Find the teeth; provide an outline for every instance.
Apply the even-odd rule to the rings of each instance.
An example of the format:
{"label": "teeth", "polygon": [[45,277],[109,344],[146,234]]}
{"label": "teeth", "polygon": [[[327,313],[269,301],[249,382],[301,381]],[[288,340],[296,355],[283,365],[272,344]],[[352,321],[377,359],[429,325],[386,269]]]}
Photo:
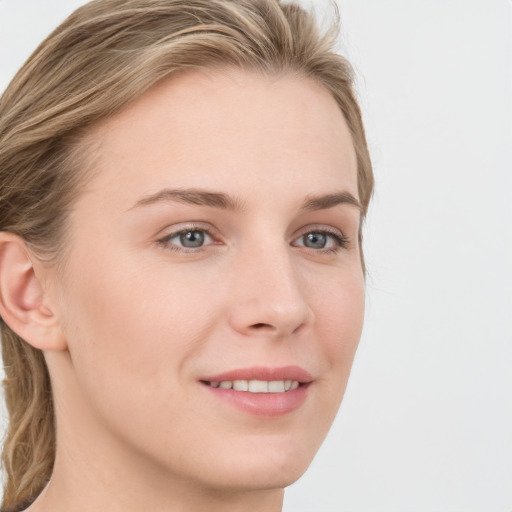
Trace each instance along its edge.
{"label": "teeth", "polygon": [[244,380],[237,380],[233,382],[233,389],[235,389],[237,391],[248,391],[249,389],[248,381]]}
{"label": "teeth", "polygon": [[249,391],[253,393],[268,393],[269,391],[269,385],[268,381],[255,380],[251,380],[250,382],[249,380]]}
{"label": "teeth", "polygon": [[234,380],[236,381],[208,382],[208,385],[215,388],[226,389],[233,389],[237,391],[242,391],[254,393],[280,393],[296,389],[300,386],[298,381],[285,380],[275,381],[253,380]]}
{"label": "teeth", "polygon": [[285,390],[285,382],[283,381],[270,381],[268,384],[268,391],[272,393],[284,392]]}

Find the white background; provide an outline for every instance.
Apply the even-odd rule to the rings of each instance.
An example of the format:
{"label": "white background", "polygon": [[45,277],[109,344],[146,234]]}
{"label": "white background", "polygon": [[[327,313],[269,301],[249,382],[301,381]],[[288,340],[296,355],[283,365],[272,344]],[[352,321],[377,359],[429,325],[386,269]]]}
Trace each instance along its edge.
{"label": "white background", "polygon": [[[376,193],[366,229],[366,253],[369,270],[366,326],[344,402],[334,427],[308,473],[286,492],[285,512],[512,512],[512,1],[503,0],[339,0],[343,25],[342,48],[357,68],[358,84],[376,175]],[[77,0],[0,0],[0,91],[44,36],[81,2]],[[327,2],[311,1],[323,12]]]}

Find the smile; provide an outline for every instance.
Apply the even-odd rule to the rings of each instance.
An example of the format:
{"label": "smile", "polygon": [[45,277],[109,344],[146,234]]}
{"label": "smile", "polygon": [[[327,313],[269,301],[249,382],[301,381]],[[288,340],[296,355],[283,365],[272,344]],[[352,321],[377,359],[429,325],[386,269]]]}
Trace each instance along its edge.
{"label": "smile", "polygon": [[290,380],[275,380],[271,381],[261,380],[241,380],[227,381],[220,381],[222,382],[214,381],[206,382],[206,384],[213,388],[232,389],[236,391],[240,391],[252,393],[281,393],[296,389],[299,387],[299,382]]}
{"label": "smile", "polygon": [[300,408],[306,400],[310,386],[313,382],[312,376],[302,368],[294,366],[277,368],[269,368],[261,367],[241,369],[207,377],[200,380],[201,384],[217,399],[245,413],[254,416],[270,418],[286,415]]}

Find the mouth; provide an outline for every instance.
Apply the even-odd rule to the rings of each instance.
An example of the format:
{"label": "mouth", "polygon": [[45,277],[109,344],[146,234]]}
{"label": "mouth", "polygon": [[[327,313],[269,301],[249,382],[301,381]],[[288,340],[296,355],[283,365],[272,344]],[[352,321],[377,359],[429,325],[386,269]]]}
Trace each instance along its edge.
{"label": "mouth", "polygon": [[237,391],[253,393],[285,393],[296,389],[302,384],[298,381],[294,380],[275,380],[271,381],[254,379],[252,380],[237,380],[231,381],[227,380],[221,381],[201,381],[205,384],[213,388],[230,389]]}
{"label": "mouth", "polygon": [[306,400],[308,393],[308,389],[313,382],[311,375],[300,367],[293,366],[280,368],[267,368],[259,367],[233,371],[202,379],[199,382],[214,396],[243,412],[262,417],[270,418],[288,414],[300,408]]}

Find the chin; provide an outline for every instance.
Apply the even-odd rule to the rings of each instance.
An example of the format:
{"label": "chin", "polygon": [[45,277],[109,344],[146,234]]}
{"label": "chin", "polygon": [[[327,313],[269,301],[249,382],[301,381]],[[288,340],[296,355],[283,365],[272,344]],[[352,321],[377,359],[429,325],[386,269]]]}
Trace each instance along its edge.
{"label": "chin", "polygon": [[246,443],[245,449],[226,450],[223,456],[218,456],[209,465],[205,466],[206,472],[204,476],[212,488],[251,491],[284,488],[298,480],[307,470],[323,439],[312,442],[311,438],[307,440],[303,439],[301,441],[290,439],[284,440],[277,435],[266,439],[260,439],[258,443],[253,439]]}
{"label": "chin", "polygon": [[207,478],[206,487],[220,491],[240,492],[270,490],[273,489],[284,489],[299,479],[304,473],[309,465],[295,461],[287,466],[272,466],[268,464],[256,464],[252,462],[246,464],[246,467],[236,470],[232,468],[224,473],[219,473],[214,476],[210,474]]}

